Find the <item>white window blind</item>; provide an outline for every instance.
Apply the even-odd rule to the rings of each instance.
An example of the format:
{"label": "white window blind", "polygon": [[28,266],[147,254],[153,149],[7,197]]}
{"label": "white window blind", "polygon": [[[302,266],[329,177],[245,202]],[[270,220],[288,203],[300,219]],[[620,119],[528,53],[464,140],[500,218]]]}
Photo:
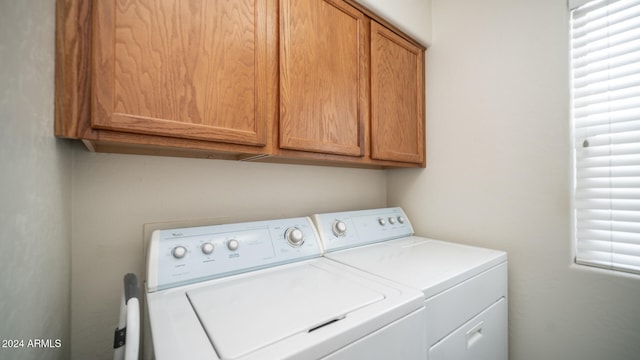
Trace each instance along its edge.
{"label": "white window blind", "polygon": [[572,24],[571,29],[573,117],[575,141],[575,250],[577,263],[640,274],[640,0],[595,0],[572,11]]}

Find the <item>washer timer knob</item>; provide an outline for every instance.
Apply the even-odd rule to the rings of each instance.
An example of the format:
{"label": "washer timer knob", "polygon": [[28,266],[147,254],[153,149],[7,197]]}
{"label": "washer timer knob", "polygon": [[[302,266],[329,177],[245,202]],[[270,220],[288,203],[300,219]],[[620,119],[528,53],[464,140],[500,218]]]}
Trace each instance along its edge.
{"label": "washer timer knob", "polygon": [[339,220],[335,220],[333,223],[332,227],[332,231],[334,235],[339,237],[344,236],[347,230],[347,226],[344,222]]}
{"label": "washer timer knob", "polygon": [[404,224],[405,220],[406,219],[402,216],[398,216],[398,221],[400,224]]}
{"label": "washer timer knob", "polygon": [[184,258],[187,252],[187,249],[183,246],[177,246],[172,249],[172,254],[174,258],[179,259],[180,259]]}
{"label": "washer timer knob", "polygon": [[296,247],[301,246],[304,242],[304,235],[302,231],[298,228],[296,227],[291,227],[286,230],[284,236],[290,245]]}
{"label": "washer timer knob", "polygon": [[238,249],[239,245],[239,241],[235,239],[232,239],[227,242],[227,247],[230,251],[234,251]]}

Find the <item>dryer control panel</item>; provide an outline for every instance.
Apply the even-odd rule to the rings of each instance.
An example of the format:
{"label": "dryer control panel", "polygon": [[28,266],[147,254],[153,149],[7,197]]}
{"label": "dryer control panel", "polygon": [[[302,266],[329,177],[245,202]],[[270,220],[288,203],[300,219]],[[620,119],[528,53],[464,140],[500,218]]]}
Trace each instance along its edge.
{"label": "dryer control panel", "polygon": [[147,288],[150,292],[264,268],[317,257],[321,256],[321,250],[315,229],[309,217],[284,219],[161,230],[154,231],[149,244],[147,264]]}
{"label": "dryer control panel", "polygon": [[414,231],[409,220],[403,210],[397,206],[393,208],[386,208],[354,211],[318,214],[312,217],[320,236],[325,252],[329,252],[394,239],[413,235]]}

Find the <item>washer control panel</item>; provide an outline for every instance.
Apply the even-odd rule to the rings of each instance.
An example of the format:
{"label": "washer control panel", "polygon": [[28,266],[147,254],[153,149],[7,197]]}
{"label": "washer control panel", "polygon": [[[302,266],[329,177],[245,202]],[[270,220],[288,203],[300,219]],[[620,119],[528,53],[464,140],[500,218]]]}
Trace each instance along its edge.
{"label": "washer control panel", "polygon": [[404,211],[400,207],[365,210],[318,214],[314,215],[312,219],[315,224],[322,242],[325,252],[329,252],[412,235],[414,231]]}
{"label": "washer control panel", "polygon": [[309,217],[285,219],[162,230],[153,231],[149,245],[147,267],[147,287],[150,292],[259,269],[321,256],[321,249],[316,231]]}

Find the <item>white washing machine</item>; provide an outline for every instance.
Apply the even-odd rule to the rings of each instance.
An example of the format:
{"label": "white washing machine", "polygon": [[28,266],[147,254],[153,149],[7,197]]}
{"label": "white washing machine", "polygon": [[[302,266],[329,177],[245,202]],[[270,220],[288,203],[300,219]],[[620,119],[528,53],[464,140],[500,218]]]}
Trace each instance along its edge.
{"label": "white washing machine", "polygon": [[426,315],[421,293],[409,287],[389,281],[321,257],[319,238],[309,217],[154,231],[149,245],[146,295],[153,351],[156,359],[345,359],[426,359],[424,323]]}
{"label": "white washing machine", "polygon": [[422,291],[427,315],[426,324],[426,342],[429,360],[508,360],[507,293],[507,256],[505,252],[451,243],[415,236],[411,223],[401,208],[377,209],[313,215],[313,220],[319,232],[324,248],[324,256],[330,259]]}

